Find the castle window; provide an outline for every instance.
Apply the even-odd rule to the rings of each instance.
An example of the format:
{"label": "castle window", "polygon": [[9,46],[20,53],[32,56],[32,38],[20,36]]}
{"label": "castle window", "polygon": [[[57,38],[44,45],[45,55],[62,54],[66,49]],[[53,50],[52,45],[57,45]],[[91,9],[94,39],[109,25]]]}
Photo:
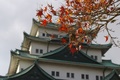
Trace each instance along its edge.
{"label": "castle window", "polygon": [[99,80],[99,76],[96,76],[96,80]]}
{"label": "castle window", "polygon": [[70,73],[67,73],[67,78],[71,77],[70,76]]}
{"label": "castle window", "polygon": [[55,71],[52,71],[51,74],[53,76],[55,76]]}
{"label": "castle window", "polygon": [[86,74],[86,79],[89,79],[89,75]]}
{"label": "castle window", "polygon": [[59,77],[59,72],[56,72],[56,76]]}
{"label": "castle window", "polygon": [[43,53],[43,49],[37,49],[36,48],[35,53]]}
{"label": "castle window", "polygon": [[93,59],[93,55],[91,55],[92,60]]}
{"label": "castle window", "polygon": [[43,51],[44,50],[40,49],[40,53],[43,53]]}
{"label": "castle window", "polygon": [[41,35],[45,37],[45,33],[41,33],[43,34]]}
{"label": "castle window", "polygon": [[87,74],[81,74],[81,79],[89,80],[89,75]]}
{"label": "castle window", "polygon": [[84,79],[85,78],[83,73],[82,75],[81,73],[81,79]]}
{"label": "castle window", "polygon": [[103,80],[103,76],[100,76],[100,80]]}
{"label": "castle window", "polygon": [[35,52],[38,53],[39,53],[39,49],[36,49]]}
{"label": "castle window", "polygon": [[74,78],[74,73],[71,73],[71,78]]}
{"label": "castle window", "polygon": [[74,73],[67,73],[67,78],[74,78]]}
{"label": "castle window", "polygon": [[95,56],[95,60],[97,60],[97,56]]}
{"label": "castle window", "polygon": [[92,59],[97,60],[99,58],[97,56],[91,55],[91,57]]}
{"label": "castle window", "polygon": [[59,72],[57,71],[52,71],[51,74],[53,76],[59,77]]}

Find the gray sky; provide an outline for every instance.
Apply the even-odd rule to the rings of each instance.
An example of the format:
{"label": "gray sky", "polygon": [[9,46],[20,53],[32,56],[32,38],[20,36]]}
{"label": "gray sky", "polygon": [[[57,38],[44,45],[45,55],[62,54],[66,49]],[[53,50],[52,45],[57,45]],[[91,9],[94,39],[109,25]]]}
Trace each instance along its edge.
{"label": "gray sky", "polygon": [[[0,75],[4,75],[7,74],[10,62],[10,52],[11,50],[20,49],[21,44],[23,40],[23,33],[24,31],[28,33],[29,33],[32,25],[32,19],[35,18],[36,18],[36,11],[40,6],[40,4],[51,3],[56,3],[53,5],[61,4],[59,0],[0,0],[0,39],[1,37],[0,42]],[[113,62],[119,64],[120,64],[120,58],[119,60],[120,54],[120,48],[117,48],[113,47],[105,54],[107,55],[105,55],[107,59],[112,59]],[[117,29],[117,33],[114,34],[120,37],[119,33],[120,29],[120,25],[116,26],[115,24],[110,26],[113,26],[111,27],[115,26]],[[98,39],[101,41],[101,38]],[[103,38],[102,39],[103,41]]]}

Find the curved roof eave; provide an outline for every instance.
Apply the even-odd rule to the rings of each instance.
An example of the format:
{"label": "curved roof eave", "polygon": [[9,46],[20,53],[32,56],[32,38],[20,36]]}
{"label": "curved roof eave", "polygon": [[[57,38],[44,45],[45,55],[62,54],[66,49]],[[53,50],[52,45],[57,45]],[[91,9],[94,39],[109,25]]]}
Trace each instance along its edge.
{"label": "curved roof eave", "polygon": [[24,43],[28,43],[30,41],[43,42],[47,42],[48,44],[48,42],[56,44],[63,44],[61,40],[61,38],[55,38],[53,39],[40,37],[35,37],[28,34],[24,32],[24,38],[27,40],[23,42],[23,45],[27,45]]}
{"label": "curved roof eave", "polygon": [[37,29],[38,31],[39,27],[44,28],[46,28],[58,30],[58,26],[60,25],[53,23],[48,23],[47,26],[43,26],[39,24],[41,23],[39,22],[34,19],[33,20],[32,27],[30,33],[30,35],[35,36],[37,32]]}
{"label": "curved roof eave", "polygon": [[120,67],[119,66],[115,67],[117,66],[112,66],[101,64],[103,63],[98,64],[84,63],[80,62],[76,62],[70,61],[60,60],[52,59],[42,58],[38,55],[34,55],[26,53],[18,53],[20,54],[14,53],[15,56],[21,59],[34,60],[39,60],[43,62],[47,62],[58,63],[64,64],[75,65],[83,66],[87,66],[90,67],[88,66],[94,67],[103,68],[107,67],[113,69],[113,68],[118,69],[120,69]]}
{"label": "curved roof eave", "polygon": [[102,63],[101,64],[107,67],[115,68],[116,69],[120,69],[120,65],[114,63],[113,64],[111,60],[102,60]]}
{"label": "curved roof eave", "polygon": [[11,53],[11,57],[9,69],[7,75],[10,75],[15,74],[16,70],[17,70],[17,66],[19,62],[19,61],[15,56],[15,52],[14,54],[12,50]]}
{"label": "curved roof eave", "polygon": [[26,37],[29,35],[25,32],[22,34],[24,35],[24,39],[21,46],[21,49],[24,50],[28,51],[30,44],[30,40]]}
{"label": "curved roof eave", "polygon": [[113,44],[112,43],[104,44],[92,44],[82,43],[83,47],[87,48],[100,49],[102,53],[103,56],[110,48],[111,48]]}
{"label": "curved roof eave", "polygon": [[93,48],[98,49],[96,48],[100,49],[104,49],[105,47],[105,49],[110,48],[113,44],[112,43],[104,44],[94,44],[90,43],[92,44],[83,43],[81,44],[85,47]]}

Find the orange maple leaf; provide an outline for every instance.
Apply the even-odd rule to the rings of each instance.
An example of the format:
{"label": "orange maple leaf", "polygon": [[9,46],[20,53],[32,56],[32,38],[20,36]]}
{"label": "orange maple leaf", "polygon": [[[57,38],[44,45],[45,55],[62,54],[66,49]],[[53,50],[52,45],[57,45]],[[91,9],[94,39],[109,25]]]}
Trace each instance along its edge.
{"label": "orange maple leaf", "polygon": [[50,22],[52,22],[52,16],[49,14],[47,14],[45,18]]}
{"label": "orange maple leaf", "polygon": [[70,6],[70,3],[69,2],[71,1],[67,0],[66,1],[66,5],[69,6]]}
{"label": "orange maple leaf", "polygon": [[59,31],[68,32],[68,28],[63,24],[62,25],[59,29]]}
{"label": "orange maple leaf", "polygon": [[44,12],[47,11],[47,5],[44,9]]}
{"label": "orange maple leaf", "polygon": [[72,43],[71,42],[68,46],[70,50],[70,51],[73,55],[77,50],[75,46],[74,47]]}
{"label": "orange maple leaf", "polygon": [[78,30],[78,33],[83,33],[84,32],[81,26]]}
{"label": "orange maple leaf", "polygon": [[70,43],[69,46],[69,48],[72,48],[72,43]]}

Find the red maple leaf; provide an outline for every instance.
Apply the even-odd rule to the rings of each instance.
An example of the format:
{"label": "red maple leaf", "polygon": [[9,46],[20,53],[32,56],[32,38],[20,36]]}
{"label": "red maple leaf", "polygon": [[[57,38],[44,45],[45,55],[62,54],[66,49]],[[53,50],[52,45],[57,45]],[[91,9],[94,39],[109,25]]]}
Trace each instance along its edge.
{"label": "red maple leaf", "polygon": [[69,19],[70,23],[73,23],[73,20],[70,16]]}
{"label": "red maple leaf", "polygon": [[67,40],[64,38],[61,39],[61,40],[63,44],[67,43]]}
{"label": "red maple leaf", "polygon": [[43,14],[43,9],[39,10],[37,10],[37,12],[36,16],[40,16],[40,18]]}
{"label": "red maple leaf", "polygon": [[51,9],[52,14],[55,15],[56,15],[56,11],[53,9]]}
{"label": "red maple leaf", "polygon": [[105,37],[105,41],[108,41],[108,36],[103,36]]}
{"label": "red maple leaf", "polygon": [[77,50],[76,47],[72,45],[74,44],[70,43],[69,46],[70,51],[73,55]]}
{"label": "red maple leaf", "polygon": [[71,47],[73,48],[70,48],[70,52],[73,54],[77,51],[75,47]]}
{"label": "red maple leaf", "polygon": [[51,9],[53,9],[53,6],[48,4],[48,7]]}
{"label": "red maple leaf", "polygon": [[44,19],[41,24],[41,25],[46,26],[47,25],[47,21],[48,20]]}
{"label": "red maple leaf", "polygon": [[60,16],[64,16],[62,15],[66,12],[64,7],[62,5],[60,8]]}

